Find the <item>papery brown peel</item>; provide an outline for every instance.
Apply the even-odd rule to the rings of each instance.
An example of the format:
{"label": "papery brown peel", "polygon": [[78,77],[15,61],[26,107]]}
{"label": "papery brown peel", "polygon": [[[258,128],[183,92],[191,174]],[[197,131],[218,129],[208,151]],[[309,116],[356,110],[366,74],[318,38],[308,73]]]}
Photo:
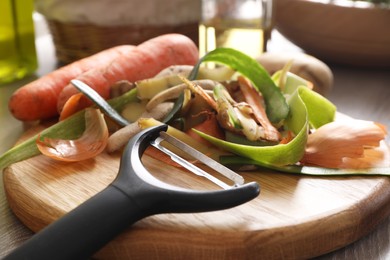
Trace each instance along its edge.
{"label": "papery brown peel", "polygon": [[97,109],[88,108],[85,112],[85,121],[86,123],[85,130],[79,138],[74,140],[67,140],[44,137],[43,140],[39,135],[36,141],[37,146],[41,153],[56,160],[72,162],[73,161],[80,161],[92,158],[101,153],[106,147],[109,134],[107,126],[105,122],[103,114]]}
{"label": "papery brown peel", "polygon": [[301,163],[309,165],[314,165],[331,168],[348,168],[353,166],[348,163],[353,161],[349,160],[345,158],[363,158],[366,156],[366,152],[379,147],[381,141],[384,140],[386,133],[383,128],[373,122],[361,120],[347,120],[342,122],[336,121],[325,125],[319,128],[313,133],[309,135],[307,144],[305,149],[305,153],[301,161]]}

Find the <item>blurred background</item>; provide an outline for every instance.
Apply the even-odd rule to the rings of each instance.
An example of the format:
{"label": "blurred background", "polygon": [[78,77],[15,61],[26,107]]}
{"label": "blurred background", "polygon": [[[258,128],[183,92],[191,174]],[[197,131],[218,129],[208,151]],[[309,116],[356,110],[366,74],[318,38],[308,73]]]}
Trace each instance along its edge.
{"label": "blurred background", "polygon": [[280,46],[285,43],[279,36],[286,39],[301,51],[311,55],[327,63],[341,64],[356,67],[379,68],[390,68],[390,0],[223,0],[169,0],[163,1],[149,0],[1,0],[0,7],[0,83],[22,78],[26,75],[32,74],[38,67],[34,38],[34,34],[39,34],[43,31],[34,27],[32,16],[41,15],[51,35],[57,60],[60,65],[66,64],[116,45],[127,44],[137,45],[146,40],[165,33],[179,33],[189,36],[199,47],[201,55],[217,47],[234,47],[256,58],[263,53],[272,51],[269,42]]}
{"label": "blurred background", "polygon": [[[156,0],[66,0],[35,0],[35,7],[47,20],[56,48],[58,59],[62,62],[67,63],[111,46],[126,43],[136,45],[150,38],[164,33],[175,32],[187,35],[202,47],[211,37],[205,38],[204,28],[215,28],[214,43],[211,48],[223,46],[236,47],[251,42],[258,44],[259,54],[267,50],[267,43],[270,39],[272,30],[276,30],[293,43],[308,53],[324,61],[363,67],[390,67],[390,0],[365,0],[361,1],[345,0],[197,0],[193,1],[179,0],[160,1]],[[231,38],[236,40],[235,46],[226,44],[229,40],[227,34],[232,29],[259,29],[264,30],[261,41],[253,31],[249,39],[242,33]],[[203,53],[211,50],[206,48]]]}

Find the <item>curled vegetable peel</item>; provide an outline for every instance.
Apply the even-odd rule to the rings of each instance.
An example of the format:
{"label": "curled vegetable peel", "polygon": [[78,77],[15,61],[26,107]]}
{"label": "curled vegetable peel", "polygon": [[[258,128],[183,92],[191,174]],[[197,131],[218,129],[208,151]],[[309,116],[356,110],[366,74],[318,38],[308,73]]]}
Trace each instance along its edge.
{"label": "curled vegetable peel", "polygon": [[[304,164],[314,165],[331,168],[360,168],[375,167],[377,162],[384,156],[380,150],[375,149],[380,146],[380,142],[385,138],[385,131],[373,122],[370,121],[352,120],[335,121],[327,124],[319,128],[313,133],[309,135],[305,150],[305,153],[301,161]],[[371,160],[361,160],[369,156]]]}
{"label": "curled vegetable peel", "polygon": [[237,78],[238,80],[240,88],[244,95],[247,102],[253,110],[253,114],[256,119],[262,126],[264,130],[264,139],[272,141],[278,141],[280,138],[280,134],[276,128],[272,125],[267,116],[264,108],[262,104],[263,102],[263,98],[260,93],[253,87],[249,80],[241,76]]}
{"label": "curled vegetable peel", "polygon": [[97,109],[88,108],[85,112],[85,130],[81,136],[78,139],[70,140],[57,139],[45,137],[42,141],[39,135],[37,139],[36,143],[40,152],[45,155],[56,160],[72,162],[73,161],[79,161],[95,157],[97,155],[103,151],[106,146],[108,138],[108,129],[102,113]]}

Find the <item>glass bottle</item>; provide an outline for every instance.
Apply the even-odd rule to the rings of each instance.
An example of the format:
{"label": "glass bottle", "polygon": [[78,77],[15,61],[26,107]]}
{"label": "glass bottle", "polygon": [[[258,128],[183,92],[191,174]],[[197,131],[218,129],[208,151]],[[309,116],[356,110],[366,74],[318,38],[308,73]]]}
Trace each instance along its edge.
{"label": "glass bottle", "polygon": [[267,50],[267,42],[270,37],[270,33],[272,29],[272,0],[202,0],[202,15],[199,28],[199,48],[201,56],[214,49],[220,47],[230,47],[241,51],[255,58]]}
{"label": "glass bottle", "polygon": [[32,0],[1,0],[0,3],[0,85],[20,79],[35,72],[37,68],[37,58],[35,46],[35,40],[33,18],[33,13],[34,5]]}

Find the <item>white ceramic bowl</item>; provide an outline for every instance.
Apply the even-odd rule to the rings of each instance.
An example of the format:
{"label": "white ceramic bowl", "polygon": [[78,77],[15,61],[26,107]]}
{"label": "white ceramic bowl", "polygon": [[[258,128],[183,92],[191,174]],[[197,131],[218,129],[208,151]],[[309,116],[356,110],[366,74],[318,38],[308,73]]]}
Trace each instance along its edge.
{"label": "white ceramic bowl", "polygon": [[354,2],[347,0],[330,1],[310,0],[275,0],[275,28],[288,39],[308,53],[324,61],[336,63],[367,67],[390,67],[390,7],[384,8],[376,7],[366,2]]}

